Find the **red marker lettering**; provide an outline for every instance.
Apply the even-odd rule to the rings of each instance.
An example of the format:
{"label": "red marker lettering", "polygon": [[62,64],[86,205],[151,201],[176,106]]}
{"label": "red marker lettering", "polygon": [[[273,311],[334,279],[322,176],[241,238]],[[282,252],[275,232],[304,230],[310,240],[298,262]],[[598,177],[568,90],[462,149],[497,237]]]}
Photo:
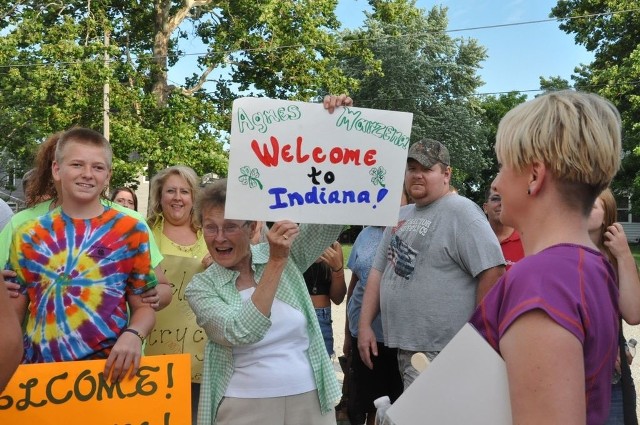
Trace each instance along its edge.
{"label": "red marker lettering", "polygon": [[[327,155],[322,147],[317,146],[312,149],[310,154],[303,153],[303,149],[302,144],[303,140],[301,136],[297,137],[296,141],[295,152],[292,152],[293,146],[290,144],[284,144],[281,149],[279,142],[276,137],[270,136],[271,147],[266,143],[260,145],[256,139],[252,140],[251,147],[258,160],[267,167],[277,166],[280,158],[287,163],[295,162],[301,164],[307,162],[310,158],[317,164],[323,164],[327,159]],[[362,155],[360,149],[352,149],[335,146],[328,151],[329,161],[333,164],[348,164],[361,165],[361,160],[367,166],[373,166],[377,162],[375,157],[378,152],[374,149],[368,150]]]}
{"label": "red marker lettering", "polygon": [[301,155],[302,147],[302,138],[303,137],[299,136],[296,141],[297,144],[296,157],[298,163],[303,163],[307,161],[309,157],[308,153],[305,155]]}

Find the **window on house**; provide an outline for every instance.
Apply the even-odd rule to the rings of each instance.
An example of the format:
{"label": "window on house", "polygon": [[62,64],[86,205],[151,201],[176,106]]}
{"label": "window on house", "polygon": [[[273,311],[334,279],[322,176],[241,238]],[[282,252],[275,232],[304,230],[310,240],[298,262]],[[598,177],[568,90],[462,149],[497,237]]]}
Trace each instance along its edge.
{"label": "window on house", "polygon": [[631,222],[629,215],[629,205],[630,205],[628,196],[616,195],[617,213],[617,220],[622,223]]}

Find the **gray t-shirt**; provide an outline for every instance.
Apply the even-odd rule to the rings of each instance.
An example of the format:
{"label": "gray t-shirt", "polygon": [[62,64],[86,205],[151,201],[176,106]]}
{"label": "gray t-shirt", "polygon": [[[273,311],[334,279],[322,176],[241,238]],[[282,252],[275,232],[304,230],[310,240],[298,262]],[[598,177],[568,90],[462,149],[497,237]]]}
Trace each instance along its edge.
{"label": "gray t-shirt", "polygon": [[489,268],[506,264],[498,241],[481,209],[474,202],[456,194],[448,194],[426,206],[407,205],[401,208],[397,226],[387,228],[376,255],[373,267],[382,272],[380,295],[380,304],[385,345],[412,351],[441,351],[469,319],[475,308],[478,275]]}

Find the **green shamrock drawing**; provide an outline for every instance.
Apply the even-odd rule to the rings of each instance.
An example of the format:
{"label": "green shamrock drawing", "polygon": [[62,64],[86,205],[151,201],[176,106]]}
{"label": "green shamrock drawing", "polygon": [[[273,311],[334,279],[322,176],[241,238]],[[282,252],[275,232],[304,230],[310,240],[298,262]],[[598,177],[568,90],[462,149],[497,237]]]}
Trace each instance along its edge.
{"label": "green shamrock drawing", "polygon": [[371,182],[375,185],[380,185],[381,187],[385,187],[385,183],[384,182],[386,173],[387,173],[383,166],[379,166],[381,167],[374,167],[369,170],[369,173],[372,177]]}
{"label": "green shamrock drawing", "polygon": [[263,186],[259,179],[260,174],[257,168],[250,169],[247,165],[240,168],[241,176],[237,179],[244,185],[248,184],[250,188],[254,188],[254,187],[258,186],[261,191]]}

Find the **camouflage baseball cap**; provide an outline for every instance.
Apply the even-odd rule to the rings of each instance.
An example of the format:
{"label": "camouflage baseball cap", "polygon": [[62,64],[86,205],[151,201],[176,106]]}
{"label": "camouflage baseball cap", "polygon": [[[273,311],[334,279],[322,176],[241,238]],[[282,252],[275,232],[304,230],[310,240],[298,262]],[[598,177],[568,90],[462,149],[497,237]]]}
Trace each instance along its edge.
{"label": "camouflage baseball cap", "polygon": [[408,159],[413,159],[417,161],[426,168],[430,168],[437,163],[441,163],[446,166],[450,166],[450,158],[448,150],[442,143],[431,139],[423,139],[410,146],[408,154]]}

